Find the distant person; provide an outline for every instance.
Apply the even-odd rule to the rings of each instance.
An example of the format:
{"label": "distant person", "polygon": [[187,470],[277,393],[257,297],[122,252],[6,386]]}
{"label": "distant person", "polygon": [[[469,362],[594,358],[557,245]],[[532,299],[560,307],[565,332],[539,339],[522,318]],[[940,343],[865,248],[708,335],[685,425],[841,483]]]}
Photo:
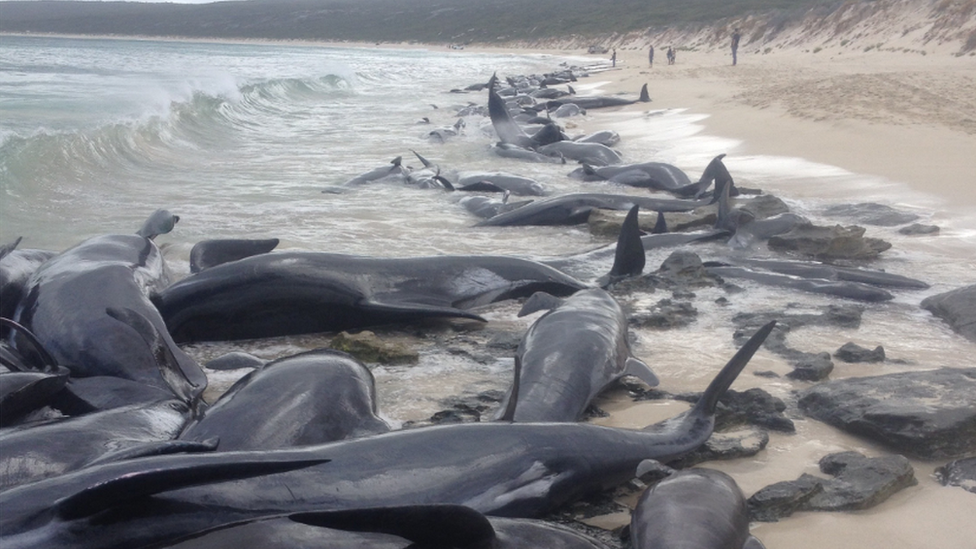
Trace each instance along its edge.
{"label": "distant person", "polygon": [[737,28],[733,31],[731,43],[732,59],[733,59],[732,64],[734,67],[737,63],[737,51],[739,44],[740,40],[740,36],[739,29]]}
{"label": "distant person", "polygon": [[668,65],[673,65],[675,62],[675,54],[674,49],[670,46],[669,46],[666,53],[667,61]]}
{"label": "distant person", "polygon": [[616,56],[617,58],[615,47],[612,52],[611,60],[612,64],[612,67],[615,67],[616,63]]}
{"label": "distant person", "polygon": [[649,48],[649,66],[653,67],[654,53],[654,48],[652,44]]}

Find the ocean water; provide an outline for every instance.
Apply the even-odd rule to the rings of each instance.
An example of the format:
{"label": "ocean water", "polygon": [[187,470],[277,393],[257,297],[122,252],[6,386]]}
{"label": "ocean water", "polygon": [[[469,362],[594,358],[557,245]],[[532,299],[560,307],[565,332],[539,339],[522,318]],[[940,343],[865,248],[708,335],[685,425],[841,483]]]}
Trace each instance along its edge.
{"label": "ocean water", "polygon": [[[405,164],[420,166],[413,150],[439,165],[446,176],[465,171],[506,171],[536,178],[554,194],[581,191],[643,194],[640,190],[567,179],[571,166],[527,163],[498,157],[489,150],[494,139],[485,117],[467,116],[464,134],[441,144],[428,138],[431,128],[454,124],[460,106],[488,103],[486,92],[454,93],[450,90],[499,76],[548,72],[587,60],[537,55],[484,54],[450,50],[338,48],[308,45],[228,44],[3,36],[0,40],[0,243],[23,235],[22,247],[62,250],[98,233],[133,233],[154,209],[167,208],[182,218],[174,231],[157,239],[177,277],[187,274],[189,249],[200,239],[280,237],[280,248],[389,256],[444,254],[499,254],[553,258],[607,243],[581,227],[478,228],[474,217],[457,204],[458,194],[384,183],[324,194],[355,176],[402,156]],[[902,183],[795,158],[735,154],[739,142],[702,131],[707,113],[641,107],[590,113],[564,122],[569,134],[611,128],[622,134],[619,149],[628,163],[653,160],[674,163],[696,178],[715,154],[728,153],[725,162],[739,185],[773,193],[818,224],[852,224],[850,220],[823,217],[826,206],[872,200],[919,214],[919,222],[940,225],[939,236],[907,237],[888,227],[869,227],[868,235],[891,241],[894,247],[869,266],[925,280],[930,290],[897,292],[893,302],[867,305],[858,330],[806,328],[790,334],[790,345],[808,352],[834,351],[849,340],[865,346],[883,345],[892,360],[880,365],[839,365],[832,378],[972,364],[973,346],[918,306],[922,298],[976,281],[976,217],[949,211],[937,196],[915,192]],[[636,329],[634,351],[654,368],[667,391],[701,390],[734,351],[732,317],[739,312],[815,310],[837,300],[740,282],[747,292],[728,296],[722,289],[703,289],[693,301],[700,315],[690,326],[665,332]],[[856,528],[891,548],[923,547],[929,530],[965,532],[976,505],[928,478],[936,464],[917,463],[919,484],[868,514],[809,515],[756,529],[779,542],[768,547],[863,546],[843,543],[846,530]],[[382,412],[394,423],[427,418],[452,396],[508,387],[512,357],[476,358],[442,349],[432,340],[419,338],[420,365],[375,368]],[[816,471],[816,459],[829,452],[852,449],[879,455],[884,449],[798,417],[798,434],[778,437],[758,457],[718,465],[733,473],[749,494],[765,485]],[[186,349],[202,362],[229,350],[244,350],[269,359],[328,343],[328,334],[253,341],[189,345]],[[733,388],[760,387],[786,400],[805,383],[749,375],[754,370],[790,371],[784,360],[762,351]],[[517,304],[502,303],[482,311],[491,324],[520,331],[537,317],[516,318]],[[605,82],[597,71],[575,85],[579,93],[599,93]],[[705,259],[719,259],[732,252],[720,243],[693,248]],[[939,547],[971,547],[971,536],[941,537]],[[240,374],[214,373],[211,383],[218,392]],[[647,270],[656,269],[672,250],[649,254]],[[631,306],[647,307],[668,296],[657,293]],[[923,528],[904,518],[916,513],[929,517]]]}

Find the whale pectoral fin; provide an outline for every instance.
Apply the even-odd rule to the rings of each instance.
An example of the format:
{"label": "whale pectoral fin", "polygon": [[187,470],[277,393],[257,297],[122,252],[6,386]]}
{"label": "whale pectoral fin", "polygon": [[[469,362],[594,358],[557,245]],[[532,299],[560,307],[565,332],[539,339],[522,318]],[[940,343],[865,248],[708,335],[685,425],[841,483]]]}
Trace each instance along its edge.
{"label": "whale pectoral fin", "polygon": [[495,537],[495,532],[491,524],[483,514],[467,506],[448,504],[384,507],[289,514],[291,521],[309,525],[349,531],[383,533],[399,536],[424,547],[451,547],[464,548],[487,547]]}
{"label": "whale pectoral fin", "polygon": [[755,537],[750,535],[745,542],[742,547],[742,549],[766,549],[763,543],[759,539]]}
{"label": "whale pectoral fin", "polygon": [[523,305],[517,316],[522,317],[541,310],[552,310],[562,304],[564,300],[545,292],[540,291],[532,294]]}
{"label": "whale pectoral fin", "polygon": [[647,364],[640,360],[634,357],[629,357],[626,362],[626,367],[623,375],[630,375],[638,378],[649,386],[654,387],[658,385],[660,381]]}
{"label": "whale pectoral fin", "polygon": [[187,376],[173,352],[168,346],[162,334],[150,320],[135,310],[127,308],[107,308],[106,314],[133,329],[146,343],[156,362],[161,377],[177,397],[188,404],[193,404],[198,387]]}
{"label": "whale pectoral fin", "polygon": [[170,440],[149,442],[134,447],[107,453],[86,464],[86,468],[101,464],[122,461],[134,458],[181,453],[213,452],[218,448],[219,439],[215,437],[206,441]]}
{"label": "whale pectoral fin", "polygon": [[384,296],[376,296],[372,299],[363,302],[363,308],[378,312],[401,315],[407,318],[413,317],[420,318],[444,317],[457,318],[464,318],[486,322],[483,317],[452,306],[447,303],[441,304],[439,300],[435,300],[426,296],[408,296],[396,294],[391,294]]}
{"label": "whale pectoral fin", "polygon": [[104,510],[124,505],[128,502],[160,493],[203,484],[242,479],[301,469],[331,461],[327,459],[308,459],[306,454],[304,459],[290,459],[286,457],[272,461],[260,456],[255,461],[224,459],[203,463],[192,461],[185,465],[175,464],[171,467],[124,473],[117,477],[94,484],[55,502],[54,510],[62,520],[79,519],[93,515]]}

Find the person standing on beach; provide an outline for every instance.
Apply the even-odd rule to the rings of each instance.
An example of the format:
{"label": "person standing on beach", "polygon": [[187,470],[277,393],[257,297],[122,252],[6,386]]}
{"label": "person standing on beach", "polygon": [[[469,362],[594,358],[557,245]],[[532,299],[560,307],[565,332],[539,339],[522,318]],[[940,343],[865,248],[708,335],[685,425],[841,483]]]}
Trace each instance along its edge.
{"label": "person standing on beach", "polygon": [[653,67],[654,53],[654,49],[653,45],[650,45],[649,50],[649,66]]}
{"label": "person standing on beach", "polygon": [[737,63],[737,50],[739,45],[740,37],[739,29],[737,27],[732,34],[731,48],[732,54],[732,64],[734,67]]}
{"label": "person standing on beach", "polygon": [[611,60],[612,64],[612,67],[615,67],[616,63],[616,52],[615,47],[612,52]]}
{"label": "person standing on beach", "polygon": [[672,47],[670,46],[669,45],[666,54],[668,65],[673,65],[675,61],[675,53]]}

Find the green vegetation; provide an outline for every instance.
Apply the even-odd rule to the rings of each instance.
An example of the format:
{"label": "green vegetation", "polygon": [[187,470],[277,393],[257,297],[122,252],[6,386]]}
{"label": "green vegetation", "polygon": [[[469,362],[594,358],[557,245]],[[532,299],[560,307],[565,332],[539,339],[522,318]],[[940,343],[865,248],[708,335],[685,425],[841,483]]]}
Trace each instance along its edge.
{"label": "green vegetation", "polygon": [[833,0],[601,0],[447,0],[249,0],[196,5],[164,3],[31,1],[27,2],[3,2],[0,31],[73,34],[161,36],[195,38],[236,38],[294,40],[343,40],[376,42],[489,43],[571,36],[596,36],[699,23],[711,23],[721,19],[751,13],[781,12],[784,17],[821,5],[832,4]]}

